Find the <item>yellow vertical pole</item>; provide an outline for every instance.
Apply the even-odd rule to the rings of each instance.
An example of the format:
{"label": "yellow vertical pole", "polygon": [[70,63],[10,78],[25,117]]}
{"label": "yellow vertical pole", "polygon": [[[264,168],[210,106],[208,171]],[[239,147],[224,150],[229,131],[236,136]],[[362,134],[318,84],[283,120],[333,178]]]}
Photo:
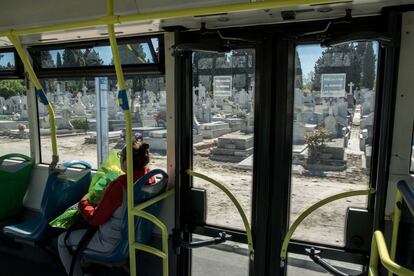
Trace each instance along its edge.
{"label": "yellow vertical pole", "polygon": [[55,167],[59,160],[57,146],[57,142],[55,120],[55,114],[53,108],[51,104],[48,100],[45,94],[42,86],[33,69],[33,68],[25,51],[21,45],[19,38],[10,32],[8,35],[9,40],[14,46],[28,74],[30,79],[34,84],[36,91],[37,96],[40,102],[46,106],[48,111],[49,117],[51,135],[52,153],[52,162],[50,166],[51,170]]}
{"label": "yellow vertical pole", "polygon": [[[400,219],[401,215],[402,197],[402,196],[399,190],[397,189],[395,204],[394,208],[393,223],[392,237],[391,242],[391,246],[390,257],[392,261],[395,261],[397,245],[398,241],[398,235]],[[392,272],[388,272],[388,276],[392,276],[393,274]]]}
{"label": "yellow vertical pole", "polygon": [[[118,99],[120,107],[124,110],[126,122],[126,138],[127,172],[127,189],[128,223],[128,236],[129,246],[130,268],[130,275],[135,276],[136,274],[136,269],[135,246],[134,248],[135,240],[134,217],[132,213],[134,203],[133,192],[133,183],[132,148],[132,130],[131,117],[123,72],[120,60],[114,28],[114,24],[109,24],[107,25],[109,37],[118,84],[119,91],[118,94]],[[114,4],[113,0],[107,0],[107,10],[108,16],[114,15]]]}

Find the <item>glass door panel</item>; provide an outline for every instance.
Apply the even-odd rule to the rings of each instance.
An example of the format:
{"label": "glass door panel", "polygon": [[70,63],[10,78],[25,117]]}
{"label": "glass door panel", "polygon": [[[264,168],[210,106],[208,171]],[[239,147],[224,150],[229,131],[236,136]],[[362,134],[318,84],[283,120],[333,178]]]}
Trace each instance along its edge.
{"label": "glass door panel", "polygon": [[[253,167],[254,109],[255,50],[251,49],[239,49],[224,53],[215,53],[195,52],[192,57],[193,63],[193,170],[208,175],[226,186],[240,202],[249,220],[251,216],[251,202]],[[239,214],[231,201],[222,191],[200,179],[194,178],[194,186],[207,189],[207,224],[245,230]]]}
{"label": "glass door panel", "polygon": [[[375,116],[375,107],[378,49],[378,42],[362,42],[360,43],[349,43],[329,48],[322,48],[318,45],[299,45],[296,49],[296,71],[294,97],[293,156],[291,183],[290,224],[294,221],[300,213],[313,204],[326,197],[343,192],[368,188],[370,180],[373,133],[373,127]],[[348,207],[367,208],[367,196],[359,196],[336,201],[319,209],[300,225],[293,238],[300,240],[342,246],[344,245],[345,214]]]}
{"label": "glass door panel", "polygon": [[[193,170],[206,175],[218,181],[228,188],[240,203],[250,222],[252,199],[253,162],[254,120],[254,105],[255,53],[254,49],[240,49],[222,53],[194,52],[192,56],[193,96]],[[249,275],[249,252],[246,244],[228,241],[222,244],[192,249],[192,270],[194,275]],[[245,230],[240,214],[232,202],[224,192],[211,184],[198,178],[193,178],[193,186],[207,190],[207,225],[224,232],[228,229]],[[211,237],[192,234],[193,241],[207,240]]]}

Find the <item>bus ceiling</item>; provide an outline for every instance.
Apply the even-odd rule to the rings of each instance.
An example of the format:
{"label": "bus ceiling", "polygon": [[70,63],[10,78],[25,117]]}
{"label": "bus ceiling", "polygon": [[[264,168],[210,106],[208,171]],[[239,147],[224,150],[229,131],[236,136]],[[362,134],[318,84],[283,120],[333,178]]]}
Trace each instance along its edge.
{"label": "bus ceiling", "polygon": [[[301,0],[291,1],[269,0],[258,1],[226,0],[216,1],[210,0],[148,1],[118,0],[115,10],[122,24],[116,26],[116,36],[128,36],[160,32],[172,26],[182,26],[191,30],[199,29],[202,22],[210,29],[250,25],[271,24],[326,19],[332,19],[344,16],[347,9],[352,9],[353,17],[376,15],[385,7],[410,4],[414,2],[410,0],[391,1],[387,0]],[[64,0],[55,0],[52,5],[50,0],[37,1],[35,5],[43,9],[30,8],[34,3],[29,0],[24,0],[25,4],[20,1],[5,1],[1,3],[2,10],[9,10],[14,12],[4,14],[0,19],[0,31],[18,30],[30,28],[64,24],[83,21],[87,18],[101,19],[105,15],[105,6],[102,1],[96,0],[72,3]],[[95,24],[95,26],[37,33],[22,36],[22,44],[31,45],[67,41],[106,38],[107,34],[104,23],[100,26]],[[10,42],[5,38],[0,38],[0,47],[10,46]],[[140,14],[139,21],[122,20]]]}

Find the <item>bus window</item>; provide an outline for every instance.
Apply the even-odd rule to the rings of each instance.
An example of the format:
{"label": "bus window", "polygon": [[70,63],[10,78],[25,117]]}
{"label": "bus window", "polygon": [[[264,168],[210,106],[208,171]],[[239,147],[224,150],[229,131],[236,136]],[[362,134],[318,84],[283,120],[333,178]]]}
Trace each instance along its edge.
{"label": "bus window", "polygon": [[[370,175],[375,107],[378,46],[377,42],[362,42],[345,44],[329,48],[322,48],[318,45],[299,45],[296,49],[296,70],[294,98],[293,152],[290,223],[294,221],[302,211],[325,197],[343,192],[369,188]],[[337,245],[344,245],[344,230],[346,210],[349,206],[367,208],[367,196],[359,196],[337,201],[319,209],[302,223],[294,235],[294,239]]]}
{"label": "bus window", "polygon": [[[35,53],[35,62],[41,69],[60,68],[93,67],[100,67],[113,65],[112,53],[110,46],[101,42],[102,45],[86,47],[59,48],[59,47],[47,50],[41,49],[33,49],[32,52]],[[159,46],[158,38],[151,38],[151,40],[144,42],[131,40],[131,42],[120,42],[118,46],[121,62],[124,65],[151,64],[157,63],[159,62],[158,58]]]}
{"label": "bus window", "polygon": [[[23,80],[0,80],[0,137],[1,135],[0,144],[0,156],[10,153],[19,153],[30,156],[30,147],[28,113],[26,91],[26,87]],[[0,54],[0,70],[7,70],[10,68],[14,67],[14,57],[8,61],[7,55]]]}
{"label": "bus window", "polygon": [[[82,159],[92,164],[94,169],[98,167],[98,150],[97,143],[99,135],[108,141],[107,149],[121,150],[125,143],[125,122],[124,113],[118,105],[116,79],[103,77],[99,87],[96,86],[96,78],[51,78],[42,80],[47,95],[55,109],[60,161],[65,162],[77,159]],[[165,81],[163,76],[146,77],[140,76],[127,76],[126,83],[133,120],[133,134],[135,139],[150,143],[151,160],[150,167],[166,169],[166,141],[167,137],[166,122],[166,102]],[[50,129],[47,112],[44,106],[39,104],[38,110],[41,139],[41,159],[43,163],[51,163]],[[105,132],[96,131],[99,118],[96,110],[106,110],[106,115],[101,118],[107,118]],[[98,98],[101,93],[107,93],[106,103],[98,103]],[[106,157],[107,152],[103,152],[101,156]],[[103,105],[98,109],[98,104]]]}

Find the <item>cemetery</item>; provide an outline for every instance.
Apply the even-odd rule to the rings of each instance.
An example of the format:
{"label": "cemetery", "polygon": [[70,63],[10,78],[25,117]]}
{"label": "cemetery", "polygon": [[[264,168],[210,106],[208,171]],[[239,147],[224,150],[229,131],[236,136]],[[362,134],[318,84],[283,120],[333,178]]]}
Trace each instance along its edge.
{"label": "cemetery", "polygon": [[[295,209],[292,214],[298,214],[309,202],[296,197],[298,187],[312,199],[321,197],[326,187],[337,192],[352,189],[358,186],[365,187],[368,180],[372,143],[375,93],[370,90],[357,88],[351,82],[347,83],[348,92],[327,96],[323,90],[310,93],[299,88],[294,89],[293,145],[292,176],[292,198],[295,202]],[[249,90],[228,87],[217,92],[199,83],[193,90],[193,145],[194,151],[193,164],[196,169],[226,183],[239,199],[250,218],[254,135],[254,83]],[[90,162],[94,167],[98,166],[96,157],[97,135],[97,116],[107,116],[106,136],[110,148],[122,148],[125,140],[124,117],[118,106],[115,89],[107,89],[106,94],[106,102],[101,109],[94,88],[85,86],[79,91],[66,91],[56,83],[56,91],[46,93],[55,108],[58,139],[62,159],[68,160],[81,158]],[[133,94],[130,88],[128,94],[132,104],[133,134],[150,144],[152,168],[166,168],[167,131],[166,126],[166,92],[162,90],[158,91],[137,91]],[[2,142],[17,150],[24,144],[28,144],[27,97],[22,95],[10,97],[6,100],[0,98],[0,112],[3,119],[0,123]],[[224,195],[210,188],[209,203],[212,207],[208,215],[209,221],[222,225],[230,223],[236,227],[242,227],[242,222],[238,220],[230,205],[223,206]],[[43,161],[48,162],[47,158],[51,155],[49,136],[49,123],[46,110],[39,104],[39,119]],[[343,222],[344,214],[330,212],[329,224],[331,233],[338,230]],[[364,206],[365,202],[357,198],[351,202],[356,206]],[[204,183],[196,182],[197,186],[204,187]],[[213,210],[220,209],[224,211],[219,214]],[[104,110],[106,114],[99,114],[99,110]],[[340,239],[332,242],[342,243]]]}

